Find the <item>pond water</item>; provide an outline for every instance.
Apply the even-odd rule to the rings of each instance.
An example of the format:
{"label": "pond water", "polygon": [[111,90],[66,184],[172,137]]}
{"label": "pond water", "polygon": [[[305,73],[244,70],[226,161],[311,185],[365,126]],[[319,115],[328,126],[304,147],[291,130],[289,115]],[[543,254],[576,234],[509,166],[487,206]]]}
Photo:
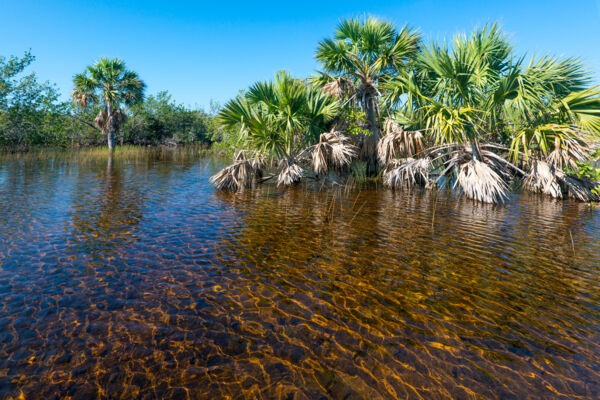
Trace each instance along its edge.
{"label": "pond water", "polygon": [[198,151],[141,151],[119,154],[110,162],[105,154],[74,153],[9,156],[0,157],[0,398],[232,398],[352,399],[405,398],[503,398],[600,398],[600,211],[574,202],[558,202],[517,194],[504,206],[480,205],[447,193],[409,193],[375,189],[319,189],[316,185],[285,190],[267,186],[241,194],[216,193],[207,181],[223,162],[198,156]]}

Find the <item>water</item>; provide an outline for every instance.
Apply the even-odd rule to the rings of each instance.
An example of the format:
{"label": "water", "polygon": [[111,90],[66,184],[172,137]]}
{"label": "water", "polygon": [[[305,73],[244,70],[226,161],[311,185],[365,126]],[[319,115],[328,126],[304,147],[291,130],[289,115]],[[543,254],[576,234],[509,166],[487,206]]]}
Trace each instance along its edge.
{"label": "water", "polygon": [[270,186],[242,194],[215,193],[207,179],[222,163],[188,152],[142,151],[119,155],[109,164],[106,155],[4,156],[0,161],[0,397],[50,398],[350,398],[503,398],[599,398],[600,394],[600,211],[573,202],[557,202],[518,194],[504,207],[476,204],[446,193],[402,193],[385,190],[321,190],[308,186],[284,191]]}

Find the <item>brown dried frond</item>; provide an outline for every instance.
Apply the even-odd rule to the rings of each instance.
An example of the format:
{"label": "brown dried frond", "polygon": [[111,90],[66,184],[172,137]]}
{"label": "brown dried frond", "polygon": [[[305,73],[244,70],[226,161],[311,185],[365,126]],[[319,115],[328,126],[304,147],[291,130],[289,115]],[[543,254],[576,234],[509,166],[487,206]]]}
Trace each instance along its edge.
{"label": "brown dried frond", "polygon": [[328,142],[319,142],[314,148],[312,155],[312,165],[315,173],[319,174],[323,174],[327,173],[328,167],[327,163],[328,153],[330,152],[331,146]]}
{"label": "brown dried frond", "polygon": [[543,161],[533,160],[531,164],[529,172],[524,181],[524,187],[532,192],[545,194],[558,199],[563,197],[561,188],[556,174],[556,170],[554,166]]}
{"label": "brown dried frond", "polygon": [[102,109],[97,115],[94,121],[97,128],[100,129],[103,133],[107,132],[106,128],[108,117],[106,109]]}
{"label": "brown dried frond", "polygon": [[351,143],[349,138],[340,132],[332,131],[320,135],[319,143],[312,148],[312,164],[313,168],[317,174],[326,173],[330,167],[341,168],[350,165],[352,159],[357,157],[357,148]]}
{"label": "brown dried frond", "polygon": [[322,87],[322,90],[329,95],[341,100],[342,99],[351,97],[356,91],[354,84],[348,79],[341,77],[328,83]]}
{"label": "brown dried frond", "polygon": [[83,93],[77,91],[73,91],[72,96],[74,103],[83,108],[87,107],[87,105],[92,101],[91,97]]}
{"label": "brown dried frond", "polygon": [[387,118],[384,125],[384,131],[387,133],[381,138],[377,144],[377,149],[378,159],[381,165],[387,165],[393,160],[398,157],[412,157],[423,152],[425,150],[422,133],[418,131],[405,131],[402,126],[397,123],[391,118]]}
{"label": "brown dried frond", "polygon": [[121,126],[126,122],[127,118],[126,114],[120,109],[116,109],[114,113],[114,117],[117,125],[117,131],[120,126]]}
{"label": "brown dried frond", "polygon": [[383,184],[394,189],[408,188],[414,186],[420,186],[424,187],[429,185],[430,183],[429,173],[431,169],[431,160],[428,158],[407,158],[405,159],[392,161],[385,169],[383,172]]}
{"label": "brown dried frond", "polygon": [[469,161],[460,165],[456,183],[467,196],[469,198],[486,203],[496,204],[501,203],[507,198],[508,186],[499,174],[487,164],[475,159]]}
{"label": "brown dried frond", "polygon": [[566,167],[570,167],[577,170],[577,163],[585,161],[589,159],[589,154],[590,148],[584,140],[579,138],[563,138],[561,142],[556,137],[554,149],[547,157],[547,162],[558,170],[561,170]]}
{"label": "brown dried frond", "polygon": [[210,182],[219,190],[240,191],[248,187],[249,187],[262,177],[262,169],[264,165],[264,160],[259,157],[248,159],[245,151],[239,151],[236,156],[233,164],[221,170],[210,178]]}
{"label": "brown dried frond", "polygon": [[292,161],[284,160],[282,163],[282,168],[278,176],[277,183],[278,186],[283,185],[291,185],[300,181],[303,175],[303,171],[301,167],[296,162]]}
{"label": "brown dried frond", "polygon": [[600,200],[600,196],[593,192],[600,187],[599,184],[571,174],[567,174],[561,169],[544,161],[536,160],[532,162],[529,173],[524,182],[524,186],[531,191],[548,195],[554,198],[561,199],[566,196],[579,201],[588,202]]}
{"label": "brown dried frond", "polygon": [[114,110],[110,118],[106,109],[106,107],[99,112],[94,121],[97,128],[101,130],[104,133],[111,132],[115,132],[119,130],[119,129],[126,120],[126,114],[119,109]]}
{"label": "brown dried frond", "polygon": [[357,92],[359,96],[363,98],[367,96],[375,97],[380,95],[378,94],[380,94],[373,80],[371,79],[365,79],[367,80],[362,80],[361,85],[358,87]]}
{"label": "brown dried frond", "polygon": [[557,177],[567,196],[573,199],[584,202],[600,201],[600,196],[594,192],[600,188],[600,184],[569,174],[564,174],[562,171],[558,171]]}

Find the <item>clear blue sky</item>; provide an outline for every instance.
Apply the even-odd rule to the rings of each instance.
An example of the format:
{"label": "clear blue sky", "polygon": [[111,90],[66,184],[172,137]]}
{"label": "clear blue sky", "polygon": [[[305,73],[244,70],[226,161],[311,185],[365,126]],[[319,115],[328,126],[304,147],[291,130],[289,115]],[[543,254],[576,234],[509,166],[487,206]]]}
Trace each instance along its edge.
{"label": "clear blue sky", "polygon": [[600,0],[440,1],[426,0],[400,1],[287,1],[269,2],[247,1],[98,1],[50,1],[0,0],[0,55],[22,55],[29,47],[37,58],[32,68],[41,78],[55,83],[66,98],[70,91],[72,75],[101,56],[120,57],[146,81],[149,94],[167,89],[176,100],[190,106],[207,107],[211,98],[222,103],[255,81],[269,78],[280,68],[299,76],[311,75],[318,66],[313,57],[318,40],[331,35],[339,19],[345,17],[372,15],[386,18],[400,25],[407,23],[420,29],[427,39],[444,39],[490,21],[499,21],[520,52],[582,57],[600,80]]}

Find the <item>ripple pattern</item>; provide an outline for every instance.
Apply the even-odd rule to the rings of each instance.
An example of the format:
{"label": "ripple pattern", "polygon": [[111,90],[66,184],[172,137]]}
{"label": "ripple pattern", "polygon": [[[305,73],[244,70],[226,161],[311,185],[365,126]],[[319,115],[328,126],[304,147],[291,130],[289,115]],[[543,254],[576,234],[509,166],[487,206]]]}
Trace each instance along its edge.
{"label": "ripple pattern", "polygon": [[145,152],[135,157],[83,160],[75,156],[44,160],[5,156],[0,161],[0,398],[89,399],[123,398],[340,399],[538,399],[600,399],[600,214],[587,206],[519,194],[502,207],[476,204],[447,193],[401,193],[373,188],[321,190],[307,185],[288,190],[267,186],[240,194],[215,193],[207,179],[220,165],[219,161],[188,154]]}

